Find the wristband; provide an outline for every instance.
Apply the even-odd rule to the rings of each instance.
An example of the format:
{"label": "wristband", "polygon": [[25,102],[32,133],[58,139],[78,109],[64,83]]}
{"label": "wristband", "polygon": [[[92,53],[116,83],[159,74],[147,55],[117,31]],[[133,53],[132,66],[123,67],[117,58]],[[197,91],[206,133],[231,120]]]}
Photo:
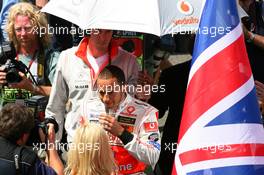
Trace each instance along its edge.
{"label": "wristband", "polygon": [[125,145],[131,141],[132,141],[134,137],[135,136],[126,130],[125,129],[119,137],[120,139],[123,143]]}

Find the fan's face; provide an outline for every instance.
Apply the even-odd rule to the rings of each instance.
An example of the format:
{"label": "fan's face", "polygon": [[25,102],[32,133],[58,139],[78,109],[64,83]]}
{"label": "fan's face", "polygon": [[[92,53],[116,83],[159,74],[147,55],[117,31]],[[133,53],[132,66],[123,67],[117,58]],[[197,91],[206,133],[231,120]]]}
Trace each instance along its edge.
{"label": "fan's face", "polygon": [[33,32],[35,31],[33,29],[34,27],[30,20],[28,16],[18,15],[15,18],[14,29],[16,37],[20,46],[28,46],[33,44],[31,43],[36,43],[34,42],[37,38],[37,34]]}

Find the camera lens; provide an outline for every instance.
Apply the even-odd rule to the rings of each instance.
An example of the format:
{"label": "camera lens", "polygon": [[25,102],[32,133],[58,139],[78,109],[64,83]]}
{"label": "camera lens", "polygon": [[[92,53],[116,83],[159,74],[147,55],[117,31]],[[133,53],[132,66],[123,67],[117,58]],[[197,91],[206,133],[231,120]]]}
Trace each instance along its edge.
{"label": "camera lens", "polygon": [[241,20],[243,24],[246,28],[247,30],[251,31],[251,19],[248,17],[244,17],[242,18],[241,19]]}
{"label": "camera lens", "polygon": [[17,83],[21,81],[22,79],[18,73],[18,72],[15,68],[11,68],[7,73],[6,75],[6,79],[8,83]]}

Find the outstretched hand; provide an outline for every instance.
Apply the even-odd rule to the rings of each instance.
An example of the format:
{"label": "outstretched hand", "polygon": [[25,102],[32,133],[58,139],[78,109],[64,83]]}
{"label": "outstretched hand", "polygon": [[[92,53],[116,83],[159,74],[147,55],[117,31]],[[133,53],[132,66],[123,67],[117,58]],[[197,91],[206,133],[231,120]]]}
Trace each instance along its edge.
{"label": "outstretched hand", "polygon": [[56,137],[54,124],[50,123],[47,124],[48,129],[47,138],[50,144],[51,143],[55,143],[55,139]]}

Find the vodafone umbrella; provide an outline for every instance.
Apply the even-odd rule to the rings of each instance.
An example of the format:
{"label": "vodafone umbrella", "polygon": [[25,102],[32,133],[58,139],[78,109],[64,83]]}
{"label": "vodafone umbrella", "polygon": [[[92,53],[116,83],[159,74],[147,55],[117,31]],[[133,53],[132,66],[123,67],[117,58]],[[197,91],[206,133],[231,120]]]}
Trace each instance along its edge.
{"label": "vodafone umbrella", "polygon": [[150,33],[159,36],[171,33],[175,33],[183,31],[194,31],[198,26],[200,15],[204,0],[199,1],[197,0],[51,0],[41,11],[46,12],[62,18],[74,23],[83,29],[90,29],[94,28],[118,30],[132,31],[146,33]]}

